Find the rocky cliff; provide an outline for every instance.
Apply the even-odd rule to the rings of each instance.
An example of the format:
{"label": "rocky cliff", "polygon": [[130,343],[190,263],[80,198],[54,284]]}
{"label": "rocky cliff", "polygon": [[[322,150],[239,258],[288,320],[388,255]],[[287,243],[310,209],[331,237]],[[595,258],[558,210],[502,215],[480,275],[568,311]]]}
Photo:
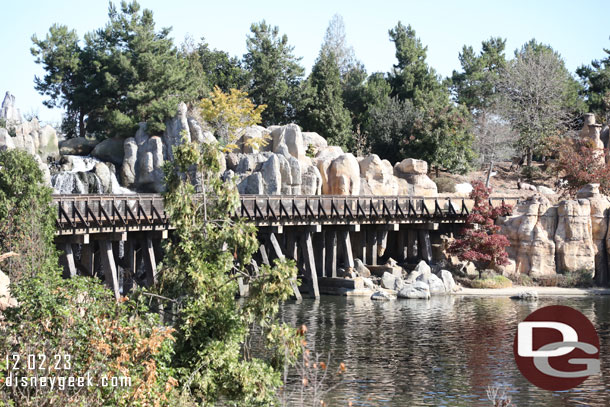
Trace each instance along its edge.
{"label": "rocky cliff", "polygon": [[502,269],[505,274],[524,273],[537,278],[568,272],[587,271],[600,282],[607,275],[608,265],[608,249],[610,241],[608,230],[610,199],[600,194],[598,184],[590,184],[579,190],[576,200],[565,200],[553,205],[545,196],[537,195],[529,198],[518,205],[511,216],[498,219],[502,228],[501,232],[509,238],[511,245],[508,249],[510,264]]}
{"label": "rocky cliff", "polygon": [[[224,179],[234,179],[240,192],[244,194],[289,195],[398,195],[437,196],[437,188],[427,175],[427,162],[408,158],[394,165],[376,155],[358,158],[336,146],[329,146],[326,140],[315,132],[304,132],[295,123],[282,126],[254,126],[242,129],[237,149],[225,155]],[[14,104],[16,99],[7,92],[0,113],[8,128],[0,128],[0,149],[19,148],[35,156],[46,173],[49,184],[55,188],[56,193],[103,193],[160,192],[164,191],[162,165],[166,160],[173,160],[173,148],[185,140],[202,143],[217,142],[213,134],[189,112],[184,102],[179,105],[175,116],[166,122],[166,129],[163,135],[149,135],[146,123],[141,123],[134,136],[124,139],[113,137],[100,142],[82,137],[59,141],[56,131],[50,126],[41,127],[37,120],[23,121]],[[248,139],[267,139],[267,143],[258,150],[252,147]]]}

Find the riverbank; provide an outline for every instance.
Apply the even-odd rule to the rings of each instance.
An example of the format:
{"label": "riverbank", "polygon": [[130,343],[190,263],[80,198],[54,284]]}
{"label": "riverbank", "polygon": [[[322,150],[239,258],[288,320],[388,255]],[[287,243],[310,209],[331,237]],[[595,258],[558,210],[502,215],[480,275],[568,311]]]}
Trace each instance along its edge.
{"label": "riverbank", "polygon": [[551,287],[514,286],[506,288],[490,289],[463,288],[453,295],[476,296],[511,297],[527,291],[528,292],[536,292],[540,296],[581,296],[604,295],[610,295],[610,288],[573,288]]}

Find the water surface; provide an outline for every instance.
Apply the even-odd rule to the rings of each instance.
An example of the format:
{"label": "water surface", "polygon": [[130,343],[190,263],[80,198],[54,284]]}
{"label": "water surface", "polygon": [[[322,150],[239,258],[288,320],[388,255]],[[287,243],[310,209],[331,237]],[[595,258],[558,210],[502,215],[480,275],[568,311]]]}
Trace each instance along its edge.
{"label": "water surface", "polygon": [[[345,406],[351,401],[353,406],[491,406],[485,394],[488,386],[500,386],[507,388],[515,406],[610,406],[610,297],[578,297],[542,298],[536,302],[513,301],[507,298],[486,298],[453,296],[435,297],[430,301],[416,300],[398,300],[390,302],[374,302],[367,298],[356,298],[325,296],[318,300],[304,300],[300,303],[287,303],[281,308],[284,320],[297,326],[304,324],[308,327],[307,340],[324,359],[330,354],[333,363],[344,362],[347,368],[342,383],[328,394],[324,400],[332,406]],[[531,385],[520,373],[514,361],[512,346],[517,324],[535,309],[552,304],[561,304],[576,308],[588,317],[597,329],[601,345],[601,375],[591,376],[577,388],[564,392],[549,392]]]}

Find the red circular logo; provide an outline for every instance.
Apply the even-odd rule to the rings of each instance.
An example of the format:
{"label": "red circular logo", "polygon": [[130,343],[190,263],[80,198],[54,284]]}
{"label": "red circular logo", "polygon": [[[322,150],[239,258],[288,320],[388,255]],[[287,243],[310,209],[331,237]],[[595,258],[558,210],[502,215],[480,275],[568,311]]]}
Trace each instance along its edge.
{"label": "red circular logo", "polygon": [[599,355],[599,339],[596,331],[589,319],[580,312],[568,306],[553,305],[539,309],[530,314],[523,322],[519,323],[513,346],[515,360],[520,371],[532,384],[549,391],[559,391],[571,389],[579,385],[586,380],[589,375],[598,374],[600,370]]}

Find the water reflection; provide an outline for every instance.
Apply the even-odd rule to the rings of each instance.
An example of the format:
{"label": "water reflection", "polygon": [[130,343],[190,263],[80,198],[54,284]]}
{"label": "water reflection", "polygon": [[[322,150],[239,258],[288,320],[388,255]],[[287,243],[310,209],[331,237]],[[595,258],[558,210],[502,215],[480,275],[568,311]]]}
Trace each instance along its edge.
{"label": "water reflection", "polygon": [[[345,383],[331,393],[327,399],[330,405],[344,406],[350,401],[357,406],[490,406],[485,396],[488,385],[509,387],[515,406],[564,406],[579,405],[610,406],[610,297],[541,299],[535,303],[513,301],[506,298],[434,297],[429,301],[413,300],[401,300],[388,302],[374,302],[366,298],[329,297],[285,304],[282,309],[284,320],[295,325],[306,324],[308,328],[308,342],[315,344],[316,352],[325,354],[332,353],[332,360],[346,362],[347,368]],[[529,384],[521,375],[513,359],[512,344],[517,324],[535,309],[552,304],[561,304],[571,306],[581,311],[592,321],[600,336],[602,360],[601,364],[602,374],[589,379],[576,389],[565,392],[547,392]]]}

